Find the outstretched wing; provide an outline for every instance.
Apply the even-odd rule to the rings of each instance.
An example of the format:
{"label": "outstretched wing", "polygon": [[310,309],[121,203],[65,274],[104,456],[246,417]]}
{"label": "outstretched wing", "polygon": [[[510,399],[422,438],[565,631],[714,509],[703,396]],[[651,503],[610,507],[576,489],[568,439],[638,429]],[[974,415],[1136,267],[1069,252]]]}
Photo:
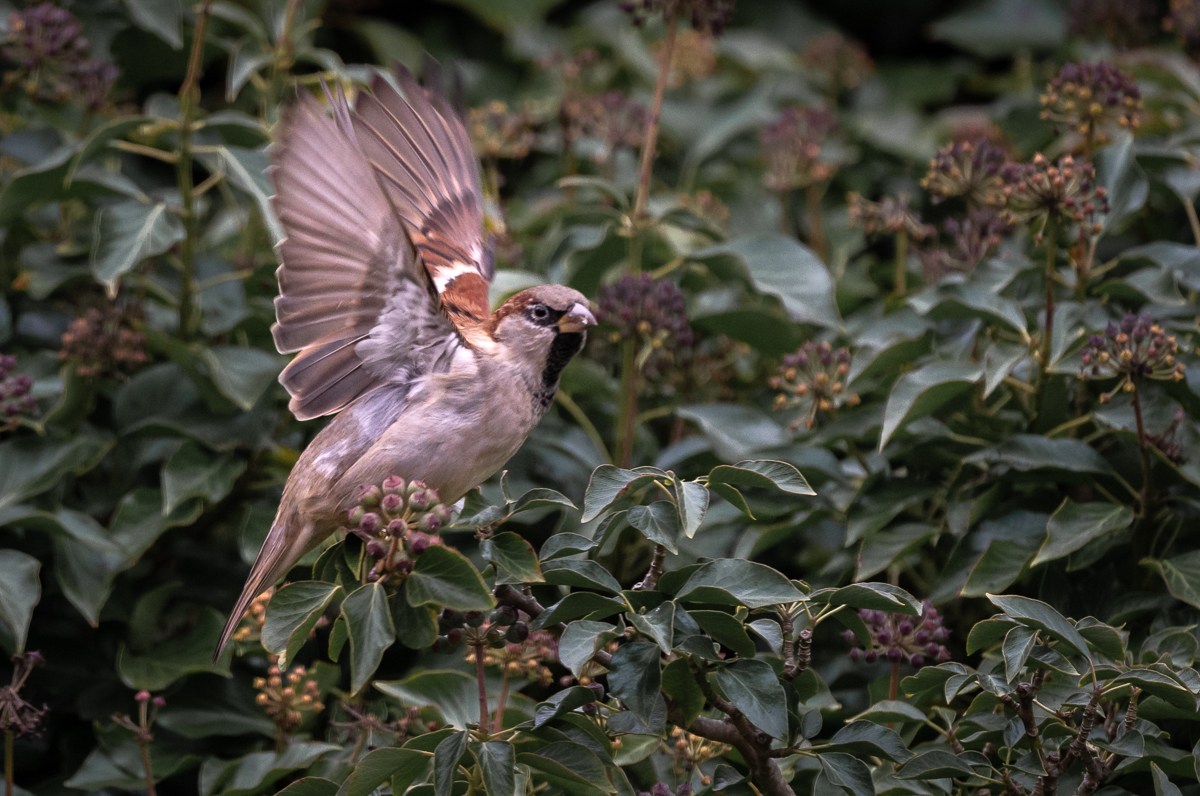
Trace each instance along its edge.
{"label": "outstretched wing", "polygon": [[482,225],[482,196],[477,165],[467,131],[445,99],[418,85],[412,74],[400,66],[396,75],[402,94],[380,75],[372,81],[372,92],[357,100],[352,122],[359,142],[388,198],[404,224],[441,299],[443,308],[469,344],[474,340],[489,317],[488,286],[494,273],[494,262],[484,239]]}
{"label": "outstretched wing", "polygon": [[277,321],[272,328],[277,348],[283,353],[300,352],[279,377],[292,396],[290,408],[299,419],[307,419],[336,412],[370,389],[387,382],[406,382],[421,374],[445,368],[464,343],[447,314],[442,312],[428,275],[418,266],[412,243],[357,142],[350,112],[339,92],[332,119],[307,92],[285,117],[275,159],[273,207],[287,235],[278,248],[282,263],[277,272],[280,294],[275,301]]}

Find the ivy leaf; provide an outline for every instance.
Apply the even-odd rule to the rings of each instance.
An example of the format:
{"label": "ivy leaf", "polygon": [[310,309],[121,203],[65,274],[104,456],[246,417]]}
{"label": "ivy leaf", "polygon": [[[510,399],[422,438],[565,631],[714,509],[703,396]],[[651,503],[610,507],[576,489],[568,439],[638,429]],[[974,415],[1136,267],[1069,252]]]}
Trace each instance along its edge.
{"label": "ivy leaf", "polygon": [[596,518],[619,498],[640,485],[666,476],[665,472],[651,468],[640,468],[636,470],[629,470],[610,465],[602,465],[593,470],[584,499],[584,506],[580,521],[586,523]]}
{"label": "ivy leaf", "polygon": [[173,49],[179,50],[183,45],[181,30],[183,0],[123,0],[131,19],[137,26],[163,40]]}
{"label": "ivy leaf", "polygon": [[1022,626],[1017,626],[1009,630],[1005,637],[1002,649],[1006,679],[1011,683],[1018,677],[1025,667],[1026,661],[1037,643],[1038,630]]}
{"label": "ivy leaf", "polygon": [[784,575],[769,567],[742,559],[719,559],[703,565],[694,571],[677,593],[677,599],[688,597],[694,602],[730,605],[742,604],[751,609],[805,601],[805,597]]}
{"label": "ivy leaf", "polygon": [[701,712],[706,700],[687,659],[681,657],[669,662],[662,672],[661,688],[664,694],[673,700],[683,715],[684,725],[690,724]]}
{"label": "ivy leaf", "polygon": [[648,506],[635,506],[629,509],[626,518],[629,524],[640,532],[652,543],[662,545],[673,554],[678,554],[677,540],[682,530],[680,517],[676,508],[670,501],[657,501]]}
{"label": "ivy leaf", "polygon": [[185,237],[183,223],[164,203],[147,204],[130,199],[97,210],[90,266],[97,280],[104,285],[110,297],[116,296],[119,279],[145,259],[162,254]]}
{"label": "ivy leaf", "polygon": [[736,461],[743,460],[759,451],[778,447],[791,443],[792,435],[773,418],[755,407],[729,403],[713,403],[684,406],[676,408],[676,416],[696,423],[711,443],[716,454],[722,461]]}
{"label": "ivy leaf", "polygon": [[1010,617],[1027,626],[1044,631],[1053,638],[1068,646],[1077,654],[1087,657],[1089,652],[1086,640],[1081,636],[1072,623],[1049,605],[1041,601],[1017,595],[999,595],[987,594],[987,598]]}
{"label": "ivy leaf", "polygon": [[460,760],[466,752],[470,736],[467,731],[460,731],[449,736],[439,743],[435,751],[433,759],[434,779],[434,790],[435,796],[451,796],[454,778]]}
{"label": "ivy leaf", "polygon": [[283,656],[279,665],[281,669],[287,669],[326,609],[342,590],[335,584],[317,581],[301,581],[287,584],[271,597],[261,635],[261,643],[270,652]]}
{"label": "ivy leaf", "polygon": [[382,748],[370,752],[361,759],[355,767],[347,783],[346,796],[369,796],[380,786],[396,777],[413,781],[425,774],[433,759],[429,753],[412,749]]}
{"label": "ivy leaf", "polygon": [[488,796],[513,796],[516,788],[516,782],[514,774],[515,766],[515,751],[513,745],[506,741],[488,741],[472,747],[479,763],[485,790]]}
{"label": "ivy leaf", "polygon": [[1067,498],[1051,516],[1048,523],[1046,540],[1032,562],[1033,566],[1064,557],[1081,548],[1092,540],[1107,533],[1124,529],[1132,523],[1134,515],[1131,507],[1104,502],[1098,502],[1079,504]]}
{"label": "ivy leaf", "polygon": [[244,472],[246,465],[244,460],[227,456],[213,456],[207,453],[194,441],[189,440],[184,442],[176,452],[170,456],[162,468],[163,512],[164,516],[188,500],[194,498],[203,498],[212,504],[218,503],[230,493],[237,478]]}
{"label": "ivy leaf", "polygon": [[740,709],[755,726],[777,739],[785,740],[787,736],[787,699],[783,687],[771,666],[763,660],[742,659],[723,666],[714,673],[716,681],[732,703]]}
{"label": "ivy leaf", "polygon": [[1021,472],[1031,472],[1048,469],[1081,474],[1106,475],[1112,472],[1111,466],[1093,449],[1083,441],[1069,438],[1049,438],[1038,435],[1015,435],[996,446],[979,451],[966,457],[964,462],[985,467],[1003,465]]}
{"label": "ivy leaf", "polygon": [[598,542],[582,535],[568,532],[562,532],[553,535],[543,543],[539,557],[543,565],[551,560],[587,552],[597,546]]}
{"label": "ivy leaf", "polygon": [[549,607],[531,623],[531,630],[538,630],[544,627],[585,617],[601,618],[615,614],[625,609],[626,605],[620,601],[589,592],[572,592],[557,603]]}
{"label": "ivy leaf", "polygon": [[455,550],[442,546],[432,546],[417,558],[412,572],[405,584],[409,605],[417,606],[432,603],[459,611],[490,610],[494,604],[491,594],[480,574],[465,556]]}
{"label": "ivy leaf", "polygon": [[310,776],[301,778],[289,784],[278,792],[277,796],[336,796],[339,788],[337,783],[321,777]]}
{"label": "ivy leaf", "polygon": [[143,655],[134,655],[123,643],[118,649],[116,667],[122,682],[132,689],[155,691],[164,689],[187,674],[220,671],[227,674],[233,647],[228,647],[218,664],[214,664],[212,656],[225,622],[224,616],[211,607],[205,607],[200,611],[194,624],[181,636],[159,644]]}
{"label": "ivy leaf", "polygon": [[609,692],[622,701],[626,708],[645,723],[650,724],[661,681],[661,651],[656,643],[640,641],[623,645],[613,653],[608,678]]}
{"label": "ivy leaf", "polygon": [[542,746],[534,752],[523,752],[517,755],[517,763],[528,766],[547,778],[550,782],[567,791],[586,794],[605,793],[616,793],[617,789],[611,784],[602,762],[590,749],[578,743],[560,741]]}
{"label": "ivy leaf", "polygon": [[895,763],[903,763],[913,757],[913,753],[909,751],[903,739],[893,730],[871,721],[860,720],[851,722],[838,731],[830,741],[830,751],[843,752],[863,756],[879,757]]}
{"label": "ivy leaf", "polygon": [[906,591],[890,584],[870,582],[849,585],[838,589],[828,594],[825,598],[829,605],[845,605],[852,608],[884,611],[890,613],[900,613],[915,616],[921,615],[922,603]]}
{"label": "ivy leaf", "polygon": [[41,590],[39,575],[41,564],[36,558],[16,550],[0,550],[0,631],[4,631],[14,640],[15,653],[23,653],[34,608],[40,600]]}
{"label": "ivy leaf", "polygon": [[874,796],[875,790],[870,771],[866,764],[851,755],[838,752],[831,752],[818,755],[825,778],[851,796]]}
{"label": "ivy leaf", "polygon": [[680,481],[676,478],[675,485],[676,497],[678,504],[679,517],[684,535],[688,538],[693,538],[703,521],[708,509],[710,497],[708,489],[703,485],[690,481]]}
{"label": "ivy leaf", "polygon": [[478,684],[476,678],[462,671],[442,670],[424,670],[398,681],[377,681],[373,684],[377,690],[400,701],[406,707],[423,707],[431,705],[439,711],[447,724],[460,729],[477,722],[479,717]]}
{"label": "ivy leaf", "polygon": [[542,583],[544,579],[532,546],[523,538],[513,532],[503,532],[481,542],[480,549],[482,557],[494,565],[497,572],[497,583],[502,584]]}
{"label": "ivy leaf", "polygon": [[753,658],[756,652],[754,644],[747,633],[743,622],[728,613],[712,610],[693,610],[688,613],[708,635],[743,658]]}
{"label": "ivy leaf", "polygon": [[674,602],[667,601],[645,614],[641,614],[630,612],[625,615],[634,626],[644,635],[654,640],[659,646],[665,655],[671,654],[673,647],[675,611],[676,607]]}
{"label": "ivy leaf", "polygon": [[562,585],[606,591],[614,595],[620,594],[622,590],[620,583],[602,566],[593,560],[557,559],[543,563],[542,570],[546,582],[553,585]]}
{"label": "ivy leaf", "polygon": [[983,370],[974,363],[942,361],[930,363],[915,371],[902,374],[896,381],[887,400],[878,450],[883,448],[897,430],[912,421],[931,414],[953,398],[969,389],[983,378]]}
{"label": "ivy leaf", "polygon": [[1155,791],[1155,796],[1183,796],[1180,788],[1170,782],[1169,778],[1158,766],[1154,761],[1150,763]]}
{"label": "ivy leaf", "polygon": [[351,655],[352,694],[357,694],[367,685],[382,659],[384,653],[395,641],[395,630],[384,589],[379,583],[370,583],[360,587],[346,597],[342,604],[341,616],[345,618],[349,638]]}
{"label": "ivy leaf", "polygon": [[584,620],[579,620],[568,623],[559,641],[559,661],[578,678],[583,667],[594,655],[597,650],[619,635],[617,627],[609,623]]}
{"label": "ivy leaf", "polygon": [[908,761],[898,770],[896,775],[902,779],[916,779],[925,780],[974,776],[974,772],[970,765],[959,756],[944,750],[933,750],[919,755]]}
{"label": "ivy leaf", "polygon": [[1145,559],[1142,563],[1157,569],[1172,597],[1200,609],[1200,551],[1193,551],[1172,558],[1163,560]]}

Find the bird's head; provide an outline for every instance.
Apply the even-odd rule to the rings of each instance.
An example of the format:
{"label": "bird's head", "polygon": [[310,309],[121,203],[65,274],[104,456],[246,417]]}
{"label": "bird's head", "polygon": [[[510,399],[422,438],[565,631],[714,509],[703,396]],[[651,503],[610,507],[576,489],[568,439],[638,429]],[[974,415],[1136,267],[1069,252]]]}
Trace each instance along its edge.
{"label": "bird's head", "polygon": [[520,292],[511,297],[494,313],[492,321],[492,335],[496,341],[532,364],[552,368],[555,382],[558,373],[570,358],[583,347],[587,327],[597,324],[585,296],[576,290],[558,285],[540,285]]}

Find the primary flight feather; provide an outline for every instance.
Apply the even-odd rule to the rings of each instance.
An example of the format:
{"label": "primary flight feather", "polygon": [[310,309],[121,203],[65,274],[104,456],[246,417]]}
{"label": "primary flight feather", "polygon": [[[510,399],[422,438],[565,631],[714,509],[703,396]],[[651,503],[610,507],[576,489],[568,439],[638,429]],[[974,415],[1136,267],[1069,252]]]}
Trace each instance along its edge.
{"label": "primary flight feather", "polygon": [[363,485],[377,484],[390,475],[422,480],[449,504],[492,475],[516,452],[552,401],[563,366],[583,347],[586,328],[596,323],[583,294],[563,286],[543,285],[517,293],[492,313],[487,290],[494,271],[490,243],[485,236],[478,167],[464,125],[445,100],[400,68],[396,88],[378,75],[351,109],[341,93],[331,99],[332,116],[308,93],[286,111],[275,150],[273,207],[287,236],[280,246],[274,339],[279,352],[297,354],[279,378],[292,396],[288,407],[301,420],[337,413],[300,456],[287,481],[277,515],[226,626],[216,653],[219,657],[249,604],[343,524]]}

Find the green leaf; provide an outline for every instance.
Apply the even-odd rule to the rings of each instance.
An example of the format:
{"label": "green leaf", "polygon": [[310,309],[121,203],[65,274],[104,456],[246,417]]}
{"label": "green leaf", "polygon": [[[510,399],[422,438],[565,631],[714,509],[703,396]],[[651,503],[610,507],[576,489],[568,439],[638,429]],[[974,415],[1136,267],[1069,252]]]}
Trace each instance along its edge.
{"label": "green leaf", "polygon": [[345,617],[351,653],[351,694],[357,694],[367,685],[382,659],[384,653],[395,641],[395,630],[384,589],[379,583],[370,583],[362,586],[347,596],[341,605],[341,616]]}
{"label": "green leaf", "polygon": [[1153,567],[1158,570],[1172,597],[1200,609],[1200,551],[1193,551],[1165,560],[1146,559],[1142,563]]}
{"label": "green leaf", "polygon": [[230,493],[237,478],[244,472],[246,465],[244,460],[227,456],[212,456],[200,448],[198,444],[188,440],[164,464],[162,470],[163,506],[162,511],[165,516],[189,499],[200,497],[213,504],[218,503]]}
{"label": "green leaf", "polygon": [[1003,615],[998,616],[976,623],[969,632],[966,647],[968,655],[972,655],[979,650],[987,648],[1000,641],[1013,628],[1019,626],[1016,622]]}
{"label": "green leaf", "polygon": [[1049,605],[1041,601],[1017,595],[997,595],[987,594],[987,598],[1010,617],[1027,626],[1044,631],[1050,636],[1066,645],[1077,654],[1087,657],[1089,652],[1086,640],[1079,634],[1074,625]]}
{"label": "green leaf", "polygon": [[542,570],[546,582],[555,585],[595,589],[608,592],[615,595],[622,592],[620,584],[606,569],[595,561],[570,559],[557,559],[543,563]]}
{"label": "green leaf", "polygon": [[871,721],[860,720],[851,722],[838,731],[830,741],[830,751],[842,752],[863,756],[879,757],[895,763],[903,763],[913,757],[913,753],[909,751],[903,739],[893,730]]}
{"label": "green leaf", "polygon": [[549,607],[530,624],[532,631],[556,624],[594,615],[598,618],[615,614],[625,609],[625,604],[620,601],[589,592],[573,592],[555,604]]}
{"label": "green leaf", "polygon": [[373,684],[377,690],[400,701],[406,707],[423,707],[431,705],[439,710],[445,722],[458,729],[463,729],[469,724],[475,724],[479,717],[478,684],[476,678],[461,671],[441,670],[425,670],[398,681],[377,681]]}
{"label": "green leaf", "polygon": [[557,718],[596,701],[596,695],[592,690],[584,686],[573,686],[549,696],[547,701],[539,705],[536,710],[534,722],[535,728],[540,727]]}
{"label": "green leaf", "polygon": [[676,416],[696,423],[712,445],[718,457],[724,461],[734,462],[747,459],[756,452],[785,445],[791,442],[791,436],[785,428],[768,415],[753,407],[727,403],[713,403],[676,407]]}
{"label": "green leaf", "polygon": [[432,758],[428,753],[410,749],[384,748],[371,751],[359,761],[347,782],[346,796],[369,796],[380,786],[391,781],[396,776],[414,781],[425,773],[430,766]]}
{"label": "green leaf", "polygon": [[1061,558],[1079,549],[1092,540],[1104,534],[1126,528],[1133,522],[1133,509],[1123,505],[1101,502],[1079,504],[1067,498],[1051,516],[1047,526],[1047,537],[1033,561],[1032,566]]}
{"label": "green leaf", "polygon": [[1173,784],[1155,762],[1151,762],[1150,765],[1153,778],[1155,792],[1155,796],[1183,796],[1180,788]]}
{"label": "green leaf", "polygon": [[39,576],[41,564],[36,558],[16,550],[0,550],[0,629],[5,630],[15,643],[14,653],[23,653],[34,608],[41,599],[41,587]]}
{"label": "green leaf", "polygon": [[906,591],[890,584],[870,582],[849,585],[838,589],[827,595],[827,602],[831,605],[845,605],[852,608],[884,611],[890,613],[899,613],[920,617],[922,610],[921,602]]}
{"label": "green leaf", "polygon": [[103,208],[96,212],[91,264],[95,278],[105,286],[110,296],[116,296],[119,279],[145,259],[162,254],[185,237],[183,223],[164,203],[146,204],[136,201],[124,201]]}
{"label": "green leaf", "polygon": [[1002,649],[1006,679],[1011,683],[1019,676],[1025,667],[1026,661],[1037,643],[1038,630],[1022,626],[1016,626],[1009,630],[1005,637]]}
{"label": "green leaf", "polygon": [[730,605],[739,603],[753,609],[774,605],[795,603],[804,601],[805,597],[784,575],[769,567],[742,559],[719,559],[703,565],[694,571],[677,593],[677,600],[690,597],[692,602],[704,602]]}
{"label": "green leaf", "polygon": [[721,644],[734,651],[741,658],[753,658],[755,654],[755,645],[748,635],[742,622],[726,612],[707,610],[693,610],[688,612],[708,635]]}
{"label": "green leaf", "polygon": [[969,777],[974,775],[974,771],[966,761],[951,752],[943,750],[932,750],[919,755],[910,760],[899,769],[896,775],[902,779],[916,779],[925,780],[951,778]]}
{"label": "green leaf", "polygon": [[515,751],[513,745],[506,741],[487,741],[473,747],[475,755],[478,760],[487,796],[514,796],[516,785],[514,773],[515,767]]}
{"label": "green leaf", "polygon": [[926,718],[923,712],[910,704],[896,700],[884,700],[873,705],[853,718],[852,721],[868,721],[880,724],[908,722],[924,723]]}
{"label": "green leaf", "polygon": [[630,525],[639,531],[651,542],[663,546],[673,554],[678,554],[677,540],[682,531],[681,520],[674,504],[668,501],[657,501],[649,506],[635,506],[629,509],[626,519]]}
{"label": "green leaf", "polygon": [[915,371],[902,374],[896,381],[887,400],[879,446],[880,451],[896,431],[911,421],[930,415],[947,402],[970,388],[984,377],[982,369],[974,363],[942,361],[930,363]]}
{"label": "green leaf", "polygon": [[0,508],[12,506],[52,488],[67,476],[81,474],[95,467],[112,446],[111,441],[92,436],[78,435],[68,440],[52,440],[48,438],[24,437],[0,443]]}
{"label": "green leaf", "polygon": [[625,615],[638,631],[656,642],[665,655],[670,655],[674,646],[675,602],[667,601],[645,614],[641,614],[630,612]]}
{"label": "green leaf", "polygon": [[792,238],[779,235],[757,237],[746,237],[723,243],[692,253],[691,259],[704,260],[724,256],[740,260],[750,281],[758,292],[777,296],[794,320],[833,329],[841,329],[841,322],[834,300],[834,284],[827,268],[813,252]]}
{"label": "green leaf", "polygon": [[816,495],[796,467],[785,462],[761,460],[757,461],[743,461],[734,466],[720,466],[710,471],[706,485],[752,518],[753,516],[746,501],[737,487],[752,487],[772,489],[795,495]]}
{"label": "green leaf", "polygon": [[278,792],[277,796],[336,796],[339,788],[338,784],[330,780],[319,777],[311,776],[301,778],[291,783]]}
{"label": "green leaf", "polygon": [[619,635],[616,626],[608,623],[585,620],[579,620],[568,623],[559,641],[559,661],[578,678],[583,667],[594,655],[597,650]]}
{"label": "green leaf", "polygon": [[646,724],[650,724],[661,681],[661,651],[657,645],[650,642],[639,641],[623,645],[613,653],[608,678],[608,687],[611,694],[621,700],[625,707]]}
{"label": "green leaf", "polygon": [[216,152],[197,153],[197,157],[211,173],[224,172],[230,183],[251,197],[257,206],[272,242],[276,243],[284,239],[285,234],[271,207],[270,198],[274,193],[274,188],[267,174],[270,164],[270,160],[264,148],[252,149],[221,145]]}
{"label": "green leaf", "polygon": [[787,736],[787,699],[783,687],[771,666],[764,661],[749,659],[735,661],[719,668],[715,673],[716,682],[732,703],[740,709],[754,725],[774,738],[785,740]]}
{"label": "green leaf", "polygon": [[143,655],[134,655],[123,643],[118,649],[116,667],[121,680],[131,689],[157,691],[166,688],[177,680],[191,673],[220,671],[227,674],[233,647],[227,648],[220,662],[214,667],[212,656],[225,622],[224,616],[211,607],[205,607],[200,610],[196,621],[184,635],[159,644]]}
{"label": "green leaf", "polygon": [[1075,473],[1106,475],[1112,472],[1112,468],[1095,450],[1080,440],[1068,438],[1049,438],[1038,435],[1015,435],[996,446],[979,451],[966,457],[965,462],[985,467],[1001,465],[1023,472],[1051,469]]}
{"label": "green leaf", "polygon": [[661,686],[662,692],[674,702],[683,715],[684,726],[689,725],[702,711],[706,700],[687,659],[681,657],[669,662],[662,672]]}
{"label": "green leaf", "polygon": [[689,481],[680,482],[676,478],[675,487],[679,516],[684,535],[688,538],[693,538],[703,521],[708,509],[710,497],[708,489],[703,485]]}
{"label": "green leaf", "polygon": [[818,756],[825,777],[834,785],[841,788],[843,792],[852,796],[874,796],[875,790],[870,771],[866,764],[851,755],[838,752],[828,752]]}
{"label": "green leaf", "polygon": [[482,557],[496,567],[498,584],[507,584],[539,583],[544,580],[538,561],[537,556],[529,542],[512,532],[503,532],[481,542],[480,549]]}
{"label": "green leaf", "polygon": [[334,584],[317,581],[302,581],[287,584],[271,597],[261,636],[261,643],[270,652],[284,656],[279,665],[281,669],[289,668],[296,654],[308,639],[311,632],[329,605],[341,591],[341,587]]}
{"label": "green leaf", "polygon": [[657,477],[664,477],[665,473],[651,469],[638,471],[619,468],[612,465],[601,465],[593,471],[586,491],[583,510],[580,521],[586,523],[594,519],[619,498],[633,488],[650,481]]}
{"label": "green leaf", "polygon": [[1121,131],[1110,144],[1099,151],[1095,157],[1096,183],[1106,189],[1109,211],[1101,222],[1109,233],[1116,230],[1121,221],[1144,206],[1148,195],[1148,179],[1136,160],[1133,137],[1129,132]]}
{"label": "green leaf", "polygon": [[217,346],[200,350],[200,355],[208,368],[214,383],[221,394],[245,411],[251,410],[266,391],[273,386],[284,364],[284,360],[270,352],[246,346]]}
{"label": "green leaf", "polygon": [[543,564],[548,561],[562,557],[585,553],[597,546],[598,542],[582,535],[568,532],[562,532],[553,535],[543,543],[539,556]]}
{"label": "green leaf", "polygon": [[403,590],[389,595],[388,601],[398,641],[409,649],[421,650],[432,646],[438,635],[437,611],[432,606],[409,606]]}
{"label": "green leaf", "polygon": [[984,553],[972,568],[966,582],[959,593],[964,597],[977,597],[1002,591],[1015,582],[1028,565],[1035,553],[1037,543],[1037,539],[991,539]]}
{"label": "green leaf", "polygon": [[129,14],[129,18],[139,27],[155,35],[177,50],[182,48],[183,40],[181,32],[182,10],[182,0],[123,0]]}
{"label": "green leaf", "polygon": [[517,755],[517,763],[528,766],[554,780],[564,788],[575,791],[581,786],[592,792],[616,793],[617,789],[611,784],[602,762],[591,750],[581,744],[568,742],[558,742],[541,746],[535,753],[524,752]]}
{"label": "green leaf", "polygon": [[950,43],[977,55],[989,58],[1011,55],[1023,50],[1041,50],[1052,49],[1065,39],[1067,30],[1065,15],[1060,7],[1045,0],[988,0],[984,3],[972,4],[957,12],[934,23],[931,27],[932,38]]}
{"label": "green leaf", "polygon": [[1149,667],[1132,669],[1111,681],[1109,685],[1129,684],[1163,700],[1173,706],[1188,711],[1195,712],[1197,708],[1197,698],[1184,682],[1160,665],[1153,664]]}
{"label": "green leaf", "polygon": [[1076,623],[1076,628],[1087,641],[1091,648],[1114,661],[1124,660],[1125,655],[1125,645],[1119,632],[1112,627],[1090,617],[1085,617]]}
{"label": "green leaf", "polygon": [[494,601],[482,577],[468,559],[459,552],[443,546],[432,546],[417,558],[412,572],[405,585],[409,604],[416,606],[431,603],[460,611],[479,610],[488,610],[494,606]]}
{"label": "green leaf", "polygon": [[434,781],[434,790],[435,796],[451,796],[454,778],[460,760],[466,752],[470,736],[467,731],[460,731],[449,736],[439,743],[435,751],[433,759]]}

